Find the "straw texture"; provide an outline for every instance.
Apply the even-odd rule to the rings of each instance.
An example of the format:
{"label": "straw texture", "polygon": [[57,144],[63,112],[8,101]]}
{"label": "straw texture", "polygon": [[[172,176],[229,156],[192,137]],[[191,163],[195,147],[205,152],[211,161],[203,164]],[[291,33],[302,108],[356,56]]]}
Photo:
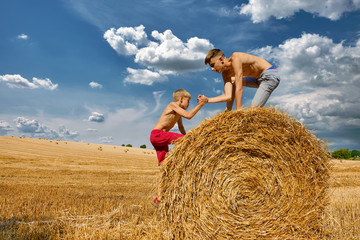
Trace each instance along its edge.
{"label": "straw texture", "polygon": [[204,121],[196,128],[190,131],[173,147],[162,166],[160,189],[162,200],[160,207],[163,230],[169,238],[178,239],[316,239],[319,234],[324,209],[328,201],[327,192],[329,173],[328,167],[329,161],[326,145],[297,120],[274,108],[252,108],[220,113],[213,118]]}

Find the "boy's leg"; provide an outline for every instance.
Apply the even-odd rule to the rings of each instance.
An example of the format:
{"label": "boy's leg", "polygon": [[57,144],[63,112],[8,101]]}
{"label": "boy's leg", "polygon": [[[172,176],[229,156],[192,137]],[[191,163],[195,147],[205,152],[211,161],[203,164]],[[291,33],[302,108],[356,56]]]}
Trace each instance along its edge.
{"label": "boy's leg", "polygon": [[157,152],[158,160],[159,165],[165,158],[165,156],[168,151],[168,145],[173,143],[173,142],[179,138],[184,136],[184,135],[176,133],[171,132],[167,132],[160,130],[153,130],[151,133],[150,140],[152,144]]}
{"label": "boy's leg", "polygon": [[159,165],[164,161],[166,154],[169,150],[168,145],[164,145],[166,146],[154,146],[155,149],[157,154],[158,160],[158,165]]}
{"label": "boy's leg", "polygon": [[[163,161],[165,158],[166,154],[168,151],[168,145],[173,143],[173,142],[181,137],[185,136],[184,135],[176,133],[168,132],[166,132],[159,130],[156,130],[156,129],[151,132],[150,141],[154,147],[157,153],[158,161],[159,166]],[[158,197],[157,197],[152,201],[152,205],[156,206],[154,207],[159,207],[159,204],[161,200],[160,190],[158,187]]]}
{"label": "boy's leg", "polygon": [[280,80],[280,77],[279,77],[276,69],[270,69],[272,70],[267,70],[262,73],[258,79],[258,80],[260,84],[257,91],[256,92],[251,104],[253,106],[263,107],[274,90],[279,84]]}
{"label": "boy's leg", "polygon": [[245,76],[244,78],[243,76],[243,86],[249,87],[252,88],[258,88],[260,84],[258,81],[258,79],[254,77],[249,77]]}

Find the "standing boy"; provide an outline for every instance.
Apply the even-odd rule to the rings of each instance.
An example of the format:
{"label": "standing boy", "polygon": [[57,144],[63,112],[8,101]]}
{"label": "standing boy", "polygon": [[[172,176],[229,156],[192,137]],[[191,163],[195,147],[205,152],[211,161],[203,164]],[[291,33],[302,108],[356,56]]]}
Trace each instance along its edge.
{"label": "standing boy", "polygon": [[[159,166],[163,161],[167,152],[169,151],[168,145],[173,143],[177,139],[184,136],[186,133],[182,123],[182,116],[190,120],[198,112],[205,103],[204,101],[200,101],[196,107],[191,110],[187,112],[185,111],[188,107],[191,96],[187,91],[183,89],[179,89],[173,93],[173,97],[174,101],[169,103],[164,110],[154,128],[151,133],[150,137],[150,141],[154,147],[157,153],[158,161]],[[168,131],[175,125],[176,121],[178,124],[178,128],[182,134],[174,133]],[[154,199],[152,203],[154,206],[158,207],[160,197]]]}
{"label": "standing boy", "polygon": [[205,64],[209,64],[211,70],[222,74],[224,82],[224,94],[212,98],[208,98],[203,95],[198,95],[198,101],[203,101],[212,103],[223,102],[227,102],[226,110],[231,110],[233,103],[235,97],[236,99],[236,109],[240,109],[242,105],[243,86],[259,88],[258,89],[252,101],[251,106],[263,107],[271,94],[278,85],[281,80],[275,67],[265,60],[259,57],[250,54],[239,52],[234,52],[230,58],[226,58],[220,49],[211,49],[208,53],[205,59]]}

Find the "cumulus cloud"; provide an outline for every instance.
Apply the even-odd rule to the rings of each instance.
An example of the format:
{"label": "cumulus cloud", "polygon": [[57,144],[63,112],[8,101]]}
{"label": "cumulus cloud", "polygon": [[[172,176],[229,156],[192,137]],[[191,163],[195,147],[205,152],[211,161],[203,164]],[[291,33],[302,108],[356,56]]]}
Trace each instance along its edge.
{"label": "cumulus cloud", "polygon": [[24,34],[21,34],[17,36],[18,39],[27,40],[28,39],[28,35]]}
{"label": "cumulus cloud", "polygon": [[161,73],[151,71],[147,69],[137,69],[127,68],[127,72],[130,74],[125,78],[124,82],[127,83],[137,83],[145,85],[151,85],[155,82],[164,82],[168,80],[169,79],[165,76],[160,74]]}
{"label": "cumulus cloud", "polygon": [[96,122],[100,123],[105,121],[105,118],[103,114],[96,112],[92,112],[92,115],[89,116],[88,121],[95,122]]}
{"label": "cumulus cloud", "polygon": [[10,125],[8,122],[1,120],[0,121],[0,135],[5,135],[12,131],[14,131],[14,130]]}
{"label": "cumulus cloud", "polygon": [[92,88],[102,88],[103,86],[103,85],[93,81],[89,83],[89,86]]}
{"label": "cumulus cloud", "polygon": [[[134,55],[134,61],[148,68],[147,71],[128,68],[127,71],[131,74],[124,81],[148,85],[150,85],[155,82],[161,82],[167,79],[165,75],[200,70],[205,68],[204,59],[208,51],[213,48],[213,44],[211,44],[209,40],[193,37],[184,42],[174,35],[171,30],[167,30],[162,33],[156,31],[152,31],[151,35],[154,41],[150,40],[145,32],[145,27],[141,25],[137,27],[121,27],[117,29],[111,28],[105,32],[104,37],[113,49],[120,54],[125,55]],[[139,73],[144,75],[141,79],[137,78]]]}
{"label": "cumulus cloud", "polygon": [[113,49],[117,52],[122,55],[134,55],[139,51],[138,47],[146,45],[148,42],[147,35],[144,30],[146,28],[142,25],[133,28],[131,27],[121,27],[117,29],[113,28],[109,29],[104,33],[104,37]]}
{"label": "cumulus cloud", "polygon": [[43,133],[46,131],[46,127],[44,126],[36,120],[30,120],[24,117],[17,117],[14,121],[19,131],[25,133]]}
{"label": "cumulus cloud", "polygon": [[72,131],[68,129],[64,126],[60,126],[58,130],[52,129],[43,124],[37,120],[33,119],[33,120],[28,119],[24,117],[17,117],[14,121],[15,124],[19,132],[22,133],[28,134],[32,137],[36,137],[52,139],[71,140],[76,140],[77,136],[80,134],[76,131]]}
{"label": "cumulus cloud", "polygon": [[323,0],[319,1],[307,0],[298,1],[278,0],[250,0],[248,4],[242,4],[241,7],[237,7],[241,13],[239,14],[251,15],[252,22],[257,23],[265,21],[272,16],[278,19],[288,18],[301,10],[323,17],[329,18],[331,20],[336,20],[340,19],[344,12],[357,11],[360,7],[360,0]]}
{"label": "cumulus cloud", "polygon": [[73,131],[69,129],[68,129],[64,126],[63,125],[59,127],[59,133],[60,137],[66,140],[75,140],[79,135],[78,131]]}
{"label": "cumulus cloud", "polygon": [[189,39],[185,43],[174,35],[171,30],[167,30],[160,34],[157,30],[152,32],[152,36],[157,42],[152,42],[146,47],[139,49],[135,57],[135,62],[140,63],[143,65],[163,71],[176,72],[182,72],[198,70],[205,68],[204,59],[207,53],[214,46],[206,39],[202,39],[195,37]]}
{"label": "cumulus cloud", "polygon": [[[359,102],[360,96],[360,38],[355,46],[346,46],[344,42],[334,43],[332,39],[314,34],[304,34],[299,38],[289,39],[277,47],[270,47],[270,46],[253,51],[254,55],[259,55],[276,63],[281,75],[281,81],[279,86],[270,99],[272,103],[292,113],[311,128],[324,132],[331,130],[340,132],[347,127],[354,127],[355,131],[360,131],[360,106]],[[358,144],[360,144],[360,139],[357,137]]]}
{"label": "cumulus cloud", "polygon": [[33,89],[42,88],[50,90],[55,90],[58,86],[58,84],[53,84],[49,78],[43,79],[33,78],[33,82],[31,82],[25,78],[18,74],[10,75],[11,74],[8,74],[0,76],[0,82],[4,82],[8,87],[13,88],[28,88]]}

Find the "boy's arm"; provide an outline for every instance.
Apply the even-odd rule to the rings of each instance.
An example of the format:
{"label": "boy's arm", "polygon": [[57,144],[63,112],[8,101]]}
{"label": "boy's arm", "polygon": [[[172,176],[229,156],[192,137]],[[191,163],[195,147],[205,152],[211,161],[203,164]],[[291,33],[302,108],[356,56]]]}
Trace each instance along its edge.
{"label": "boy's arm", "polygon": [[236,109],[240,109],[242,105],[243,86],[243,74],[241,57],[237,56],[233,58],[232,62],[232,66],[235,73],[235,91],[236,105]]}
{"label": "boy's arm", "polygon": [[186,132],[182,122],[182,118],[180,117],[178,121],[178,128],[183,135],[186,135]]}
{"label": "boy's arm", "polygon": [[204,106],[206,102],[203,102],[199,104],[194,108],[187,112],[182,108],[175,103],[176,102],[171,102],[170,105],[172,109],[173,110],[177,113],[182,117],[189,119],[190,119],[195,116],[196,113]]}
{"label": "boy's arm", "polygon": [[226,81],[224,85],[224,94],[221,95],[216,97],[210,98],[205,97],[204,95],[200,95],[198,98],[202,99],[205,98],[207,99],[207,102],[212,103],[229,102],[232,100],[232,92],[233,87],[231,81]]}

